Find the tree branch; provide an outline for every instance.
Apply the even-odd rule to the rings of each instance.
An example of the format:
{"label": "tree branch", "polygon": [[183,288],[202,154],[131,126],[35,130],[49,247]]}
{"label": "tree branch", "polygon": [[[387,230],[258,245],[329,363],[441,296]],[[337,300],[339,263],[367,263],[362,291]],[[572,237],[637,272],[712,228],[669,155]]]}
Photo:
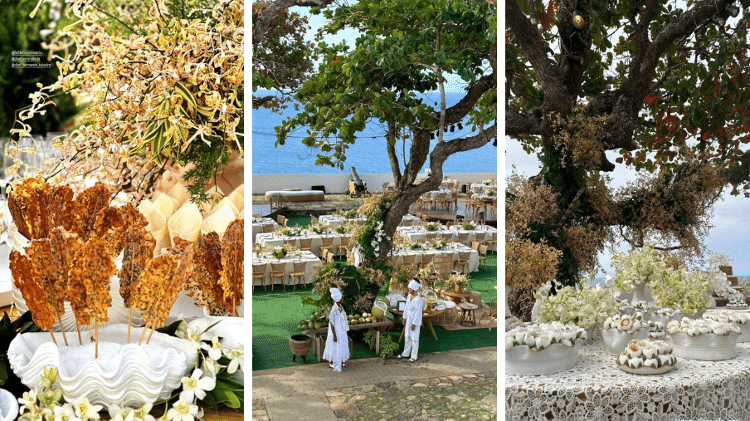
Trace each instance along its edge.
{"label": "tree branch", "polygon": [[274,17],[278,15],[282,11],[293,6],[312,7],[317,7],[324,8],[335,0],[277,0],[270,3],[258,13],[258,17],[254,23],[253,21],[252,38],[253,45],[257,45],[262,42]]}
{"label": "tree branch", "polygon": [[541,109],[537,107],[527,112],[517,112],[506,108],[505,119],[505,131],[506,135],[513,136],[524,134],[536,135],[540,135],[541,133],[542,116]]}

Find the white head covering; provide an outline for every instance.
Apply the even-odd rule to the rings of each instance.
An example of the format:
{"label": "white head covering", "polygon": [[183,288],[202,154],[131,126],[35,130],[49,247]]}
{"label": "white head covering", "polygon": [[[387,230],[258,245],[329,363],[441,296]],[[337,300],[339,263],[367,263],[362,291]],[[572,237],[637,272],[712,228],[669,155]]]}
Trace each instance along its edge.
{"label": "white head covering", "polygon": [[330,288],[330,290],[331,296],[334,302],[338,302],[342,297],[343,295],[341,291],[337,288]]}
{"label": "white head covering", "polygon": [[415,291],[419,290],[420,287],[421,289],[421,285],[416,280],[412,279],[408,285],[409,289],[411,289]]}

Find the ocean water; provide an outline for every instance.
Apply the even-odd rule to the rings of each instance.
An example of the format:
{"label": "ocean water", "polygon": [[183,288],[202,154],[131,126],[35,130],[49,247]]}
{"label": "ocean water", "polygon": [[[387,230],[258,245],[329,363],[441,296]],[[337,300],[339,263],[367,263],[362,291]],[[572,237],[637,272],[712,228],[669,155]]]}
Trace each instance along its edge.
{"label": "ocean water", "polygon": [[[282,124],[283,120],[296,113],[291,105],[281,115],[273,113],[266,109],[252,110],[252,174],[349,174],[349,167],[354,166],[359,174],[368,174],[391,173],[391,167],[386,151],[386,126],[376,121],[368,124],[363,132],[358,133],[359,139],[347,150],[344,170],[328,166],[316,166],[315,161],[319,150],[303,146],[302,140],[306,135],[306,128],[300,128],[289,135],[285,144],[275,148],[275,127]],[[491,143],[478,149],[457,153],[449,157],[443,165],[443,172],[475,173],[480,172],[497,172],[498,148]],[[449,140],[471,134],[471,126],[464,123],[462,131],[455,127],[455,132],[446,131],[445,139]],[[456,103],[463,97],[463,93],[446,93],[446,101],[448,107]],[[396,147],[401,169],[404,165],[401,150],[402,143],[398,142]],[[439,94],[425,96],[429,104],[439,101]],[[407,160],[410,146],[408,141],[405,149]],[[421,171],[429,167],[429,157]],[[437,143],[434,139],[432,146]]]}

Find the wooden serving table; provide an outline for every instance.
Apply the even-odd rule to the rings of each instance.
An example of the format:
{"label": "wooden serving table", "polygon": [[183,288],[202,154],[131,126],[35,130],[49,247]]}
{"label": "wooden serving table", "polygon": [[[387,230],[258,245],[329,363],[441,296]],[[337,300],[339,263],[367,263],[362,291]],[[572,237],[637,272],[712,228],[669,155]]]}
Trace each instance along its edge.
{"label": "wooden serving table", "polygon": [[[434,330],[431,320],[431,318],[439,315],[443,313],[445,309],[441,310],[429,311],[423,311],[422,317],[424,323],[428,326],[431,333],[435,340],[438,341],[438,338]],[[389,312],[390,312],[396,316],[392,325],[387,329],[390,330],[402,317],[404,313],[388,307]],[[403,337],[406,326],[404,326],[398,341],[399,344]]]}
{"label": "wooden serving table", "polygon": [[[381,334],[391,323],[389,320],[385,319],[381,321],[354,325],[349,325],[349,330],[352,331],[367,329],[368,330],[374,330],[373,337],[374,341],[371,340],[370,349],[374,349],[378,355],[380,352],[380,338]],[[314,336],[314,353],[316,354],[318,361],[322,361],[323,346],[321,345],[323,335],[327,335],[328,329],[327,324],[325,328],[318,329],[304,330],[303,333],[307,335]]]}
{"label": "wooden serving table", "polygon": [[471,296],[471,291],[464,289],[463,292],[457,292],[452,289],[442,289],[436,292],[441,295],[443,295],[443,298],[447,298],[454,302],[458,305],[462,299],[468,300]]}

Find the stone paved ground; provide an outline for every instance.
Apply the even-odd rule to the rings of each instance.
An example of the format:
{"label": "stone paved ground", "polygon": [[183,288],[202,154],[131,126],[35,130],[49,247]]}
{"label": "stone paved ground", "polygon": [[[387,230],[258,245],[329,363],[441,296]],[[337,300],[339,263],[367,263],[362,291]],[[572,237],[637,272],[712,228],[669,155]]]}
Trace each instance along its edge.
{"label": "stone paved ground", "polygon": [[[325,395],[338,421],[388,421],[417,420],[436,421],[467,420],[497,420],[497,372],[455,375],[414,380],[404,380],[326,390]],[[253,420],[266,421],[270,420],[263,399],[253,399]]]}

